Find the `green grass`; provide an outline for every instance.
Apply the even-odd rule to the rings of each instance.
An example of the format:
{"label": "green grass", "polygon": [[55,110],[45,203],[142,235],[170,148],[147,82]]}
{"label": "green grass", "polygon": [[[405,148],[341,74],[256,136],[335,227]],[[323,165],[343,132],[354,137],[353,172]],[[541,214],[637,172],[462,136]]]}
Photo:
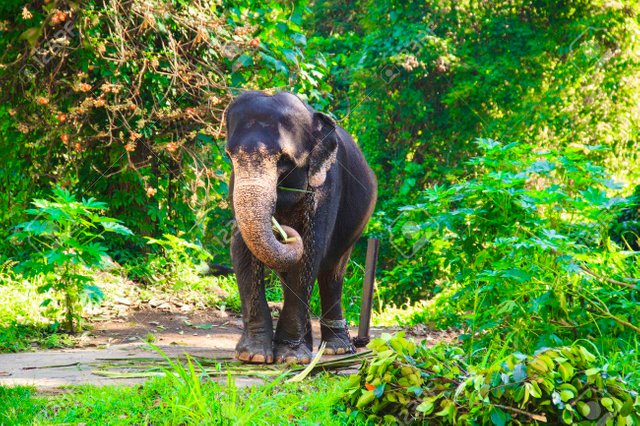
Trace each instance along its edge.
{"label": "green grass", "polygon": [[152,380],[143,385],[131,387],[106,386],[102,387],[89,386],[75,387],[67,394],[48,396],[38,394],[32,387],[0,387],[0,425],[52,424],[143,424],[166,425],[197,424],[276,424],[289,423],[305,425],[316,424],[328,425],[345,423],[345,415],[333,408],[346,380],[323,374],[299,384],[287,384],[280,378],[264,385],[247,388],[237,387],[231,378],[225,385],[200,377],[198,368],[178,367],[177,376],[170,375]]}
{"label": "green grass", "polygon": [[47,349],[60,348],[72,346],[75,343],[73,338],[67,334],[56,333],[54,327],[50,326],[25,325],[14,322],[0,326],[0,353],[13,352],[19,352],[28,350],[35,346],[40,348]]}
{"label": "green grass", "polygon": [[0,353],[7,352],[16,352],[30,349],[33,343],[48,348],[68,346],[70,342],[66,335],[54,334],[57,325],[48,317],[52,312],[52,307],[44,308],[40,306],[47,296],[37,291],[39,283],[35,280],[27,280],[12,272],[6,265],[0,265]]}

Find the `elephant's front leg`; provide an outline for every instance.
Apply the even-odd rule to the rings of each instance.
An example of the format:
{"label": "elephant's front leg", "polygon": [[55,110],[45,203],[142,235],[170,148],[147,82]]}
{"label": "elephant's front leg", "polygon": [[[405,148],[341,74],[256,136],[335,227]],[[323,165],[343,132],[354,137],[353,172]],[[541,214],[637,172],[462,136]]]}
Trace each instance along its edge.
{"label": "elephant's front leg", "polygon": [[271,314],[265,296],[264,273],[264,266],[250,252],[239,233],[236,233],[232,239],[231,248],[234,269],[236,273],[242,308],[242,316],[244,328],[242,336],[236,347],[236,356],[240,361],[255,363],[273,363],[273,328]]}
{"label": "elephant's front leg", "polygon": [[311,293],[316,277],[313,265],[306,265],[302,264],[287,272],[279,275],[283,286],[284,299],[283,308],[276,329],[274,341],[274,353],[276,362],[307,364],[312,360],[312,335],[309,308]]}

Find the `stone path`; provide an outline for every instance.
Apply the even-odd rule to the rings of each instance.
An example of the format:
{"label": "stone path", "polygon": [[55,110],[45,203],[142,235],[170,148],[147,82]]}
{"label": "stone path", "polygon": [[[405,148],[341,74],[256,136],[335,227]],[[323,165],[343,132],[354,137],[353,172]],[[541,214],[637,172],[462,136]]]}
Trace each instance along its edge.
{"label": "stone path", "polygon": [[[129,309],[118,314],[105,316],[92,322],[90,331],[76,338],[76,348],[5,354],[0,354],[0,386],[25,385],[35,386],[41,392],[58,392],[66,386],[87,384],[96,385],[132,385],[144,382],[145,378],[119,378],[105,377],[96,373],[106,370],[113,373],[128,372],[133,368],[138,372],[160,365],[150,359],[162,360],[162,356],[146,342],[150,341],[170,358],[184,357],[185,354],[222,362],[233,360],[235,346],[242,332],[242,320],[237,316],[213,309],[203,309],[186,313],[182,310],[171,306],[165,309],[160,306]],[[423,326],[417,326],[408,331],[411,336],[432,343],[453,339],[457,333],[432,331]],[[263,383],[263,378],[235,376],[237,386]],[[312,320],[314,344],[316,348],[320,340],[320,329],[318,320]],[[372,338],[383,332],[395,332],[402,328],[372,328]],[[351,328],[351,335],[355,336],[358,330]],[[226,381],[227,375],[221,375],[219,380]],[[323,361],[336,357],[324,356]],[[132,367],[142,364],[142,368]],[[273,365],[269,369],[273,374]],[[278,309],[273,309],[276,316]]]}
{"label": "stone path", "polygon": [[[95,373],[105,369],[105,364],[110,371],[126,371],[126,369],[114,368],[114,364],[124,364],[135,365],[141,358],[162,360],[162,356],[152,349],[143,339],[152,334],[156,340],[154,344],[163,352],[171,358],[181,357],[187,354],[223,362],[233,360],[235,345],[241,334],[241,321],[238,317],[214,318],[200,324],[186,320],[188,327],[181,315],[176,321],[170,314],[154,315],[143,313],[120,324],[111,322],[97,327],[86,340],[83,348],[51,350],[12,354],[0,354],[0,386],[23,385],[32,385],[41,391],[50,392],[63,386],[88,384],[95,385],[132,385],[144,382],[146,378],[116,378],[104,377]],[[236,376],[237,385],[247,385],[263,383],[261,378]],[[314,342],[320,342],[319,324],[318,320],[313,320]],[[178,322],[178,327],[173,326],[172,322]],[[219,379],[226,381],[226,374]],[[356,330],[352,330],[352,335],[356,335]]]}

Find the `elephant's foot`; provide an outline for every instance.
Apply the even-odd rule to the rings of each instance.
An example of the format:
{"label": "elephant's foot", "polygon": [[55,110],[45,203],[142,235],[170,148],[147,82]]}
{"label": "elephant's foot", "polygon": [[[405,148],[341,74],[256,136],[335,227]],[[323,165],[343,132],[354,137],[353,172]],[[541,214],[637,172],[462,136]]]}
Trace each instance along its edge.
{"label": "elephant's foot", "polygon": [[272,344],[272,333],[267,333],[250,336],[245,332],[236,346],[236,358],[241,361],[249,363],[273,363],[274,358]]}
{"label": "elephant's foot", "polygon": [[309,364],[312,357],[312,352],[305,341],[301,340],[302,341],[289,341],[275,342],[274,352],[275,356],[275,360],[277,363],[296,364]]}
{"label": "elephant's foot", "polygon": [[321,330],[322,342],[326,343],[324,354],[329,355],[340,355],[355,352],[355,347],[352,345],[346,324],[346,321],[342,320],[335,320],[331,321],[321,321]]}

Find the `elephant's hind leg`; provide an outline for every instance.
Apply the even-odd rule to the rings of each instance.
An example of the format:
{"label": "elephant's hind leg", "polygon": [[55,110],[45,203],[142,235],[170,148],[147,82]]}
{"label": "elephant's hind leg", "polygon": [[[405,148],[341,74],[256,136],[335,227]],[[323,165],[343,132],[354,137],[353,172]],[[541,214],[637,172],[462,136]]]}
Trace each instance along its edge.
{"label": "elephant's hind leg", "polygon": [[356,351],[351,342],[347,326],[346,321],[343,317],[342,306],[342,295],[343,281],[351,250],[350,248],[340,259],[335,265],[321,271],[318,276],[318,280],[321,300],[322,315],[320,320],[322,341],[326,342],[325,355],[352,353]]}
{"label": "elephant's hind leg", "polygon": [[241,338],[236,347],[236,358],[244,362],[257,363],[273,363],[273,349],[272,345],[273,335],[273,328],[271,314],[265,296],[264,273],[264,267],[251,253],[245,244],[240,234],[236,233],[232,241],[231,246],[234,269],[236,273],[242,308],[242,314],[244,330]]}

